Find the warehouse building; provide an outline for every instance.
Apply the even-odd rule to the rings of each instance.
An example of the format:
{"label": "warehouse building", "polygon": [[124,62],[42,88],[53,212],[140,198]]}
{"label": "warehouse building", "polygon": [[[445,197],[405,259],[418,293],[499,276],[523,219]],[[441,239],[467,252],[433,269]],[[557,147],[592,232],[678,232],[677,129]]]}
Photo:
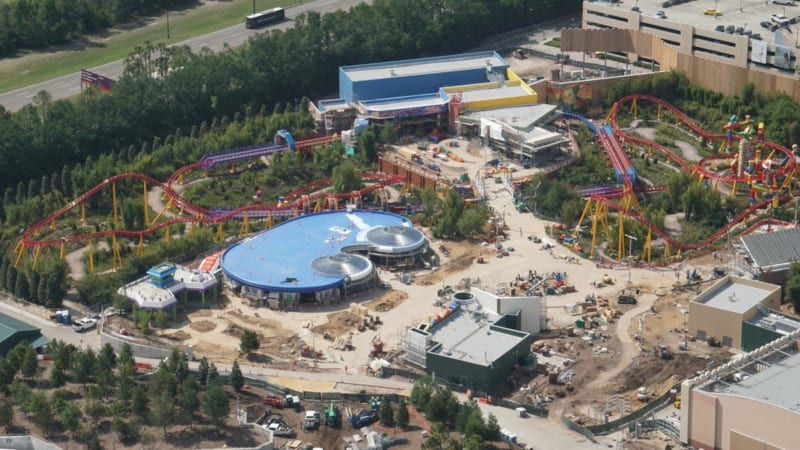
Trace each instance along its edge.
{"label": "warehouse building", "polygon": [[[781,301],[781,286],[748,279],[727,276],[720,279],[692,300],[689,305],[688,333],[703,341],[715,340],[724,346],[736,349],[752,349],[780,336],[778,325],[780,322],[780,329],[786,329],[788,319],[778,320],[775,316]],[[770,328],[772,321],[776,322],[772,328]]]}
{"label": "warehouse building", "polygon": [[33,348],[38,350],[49,343],[49,339],[43,336],[40,329],[27,323],[7,315],[0,313],[0,355],[5,355],[19,343],[24,342],[30,344]]}
{"label": "warehouse building", "polygon": [[781,230],[752,234],[740,237],[742,251],[738,254],[743,263],[738,265],[754,275],[753,276],[762,281],[784,285],[790,265],[794,262],[800,261],[800,229],[794,228]]}
{"label": "warehouse building", "polygon": [[697,377],[683,382],[681,387],[680,442],[698,449],[797,449],[797,437],[795,431],[800,425],[800,390],[794,388],[800,376],[800,354],[797,343],[800,338],[800,330],[740,356],[731,362]]}
{"label": "warehouse building", "polygon": [[520,319],[511,315],[498,316],[476,308],[468,308],[455,305],[449,308],[450,313],[444,313],[431,321],[409,329],[405,338],[406,360],[425,369],[427,373],[476,391],[490,391],[502,385],[513,370],[515,365],[532,363],[530,348],[533,339],[532,335],[514,328]]}

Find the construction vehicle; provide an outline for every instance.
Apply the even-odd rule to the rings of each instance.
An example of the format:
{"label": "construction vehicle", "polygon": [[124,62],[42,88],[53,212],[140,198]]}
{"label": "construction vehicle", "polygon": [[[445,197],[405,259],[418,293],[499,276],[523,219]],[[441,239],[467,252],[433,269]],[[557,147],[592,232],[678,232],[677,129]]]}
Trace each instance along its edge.
{"label": "construction vehicle", "polygon": [[673,403],[673,405],[676,409],[680,409],[682,401],[681,400],[681,395],[677,395]]}
{"label": "construction vehicle", "polygon": [[660,343],[660,344],[654,347],[654,352],[656,356],[662,359],[671,359],[673,355],[672,354],[669,348],[666,344],[662,343]]}
{"label": "construction vehicle", "polygon": [[338,408],[334,404],[332,400],[329,407],[325,409],[324,413],[326,426],[334,428],[337,428],[341,426],[341,416]]}
{"label": "construction vehicle", "polygon": [[602,277],[602,282],[607,285],[612,285],[613,283],[613,279],[608,274],[604,274]]}
{"label": "construction vehicle", "polygon": [[323,355],[322,351],[317,351],[309,346],[306,345],[301,348],[301,356],[303,357],[315,359],[321,359]]}
{"label": "construction vehicle", "polygon": [[303,430],[307,431],[310,430],[314,430],[318,428],[320,424],[321,420],[321,416],[319,412],[311,410],[305,412],[304,419],[302,425]]}
{"label": "construction vehicle", "polygon": [[285,398],[278,396],[272,395],[268,395],[263,398],[263,403],[269,406],[273,407],[282,408],[286,406],[286,402]]}

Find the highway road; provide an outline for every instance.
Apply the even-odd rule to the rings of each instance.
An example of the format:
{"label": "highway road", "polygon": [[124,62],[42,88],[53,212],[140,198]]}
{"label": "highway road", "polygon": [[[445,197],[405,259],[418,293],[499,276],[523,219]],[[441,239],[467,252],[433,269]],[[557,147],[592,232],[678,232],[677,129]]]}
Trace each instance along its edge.
{"label": "highway road", "polygon": [[[246,29],[243,22],[234,26],[178,43],[175,45],[187,45],[195,51],[199,50],[204,47],[217,51],[222,50],[225,44],[231,47],[236,47],[246,42],[251,36],[277,28],[287,28],[293,26],[293,18],[305,12],[313,10],[323,14],[341,9],[348,9],[362,2],[370,3],[372,0],[316,0],[309,3],[287,9],[286,13],[288,20],[276,25],[256,30]],[[74,96],[80,93],[80,73],[76,72],[22,88],[0,94],[0,103],[7,111],[17,111],[30,102],[37,93],[43,90],[48,91],[54,100]],[[86,69],[113,79],[118,79],[123,71],[123,60],[118,60],[95,67]]]}

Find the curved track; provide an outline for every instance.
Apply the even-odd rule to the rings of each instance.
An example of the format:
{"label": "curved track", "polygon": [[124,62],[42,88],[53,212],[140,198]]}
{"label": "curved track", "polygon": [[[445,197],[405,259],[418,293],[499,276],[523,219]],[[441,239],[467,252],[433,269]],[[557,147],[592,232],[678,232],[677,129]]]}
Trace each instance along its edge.
{"label": "curved track", "polygon": [[[712,133],[703,129],[673,105],[653,96],[637,94],[620,98],[612,107],[609,113],[608,125],[599,129],[593,125],[591,127],[600,139],[602,147],[613,167],[624,173],[625,164],[620,158],[620,149],[613,142],[618,142],[614,135],[622,142],[630,142],[654,148],[681,167],[686,174],[698,173],[706,179],[735,183],[739,182],[750,183],[750,177],[712,172],[706,168],[706,163],[712,160],[734,159],[738,153],[723,153],[699,160],[693,169],[679,156],[670,149],[653,141],[628,134],[620,128],[618,121],[618,112],[621,106],[636,101],[648,101],[668,110],[673,113],[678,121],[685,124],[696,135],[712,141],[727,140],[727,135],[720,133]],[[773,200],[767,199],[753,204],[733,218],[729,223],[704,240],[691,244],[684,244],[676,241],[665,232],[642,216],[638,211],[610,200],[623,194],[615,193],[617,195],[599,195],[595,194],[588,196],[594,201],[601,203],[642,224],[674,248],[686,251],[705,248],[722,237],[756,211],[770,206]],[[770,150],[783,153],[784,162],[776,172],[776,176],[792,176],[796,167],[796,161],[793,153],[787,147],[771,142],[764,142],[763,145]],[[625,190],[633,188],[629,178],[623,175]],[[792,196],[778,197],[779,204],[790,201]],[[608,126],[613,130],[613,135],[609,136],[608,130]],[[581,116],[573,117],[585,121]],[[627,158],[622,149],[622,154]],[[734,137],[738,140],[739,136]]]}
{"label": "curved track", "polygon": [[[140,238],[176,224],[194,223],[199,224],[212,224],[231,219],[241,219],[247,216],[256,218],[293,216],[301,211],[307,211],[314,208],[312,202],[323,200],[328,208],[332,208],[340,200],[348,200],[359,201],[364,195],[387,186],[405,182],[405,177],[380,173],[366,173],[362,175],[362,180],[370,184],[359,190],[348,193],[336,193],[321,191],[326,186],[330,186],[331,178],[319,180],[290,192],[280,204],[253,204],[230,210],[219,209],[211,210],[194,205],[178,194],[172,186],[182,175],[191,170],[204,170],[220,163],[242,161],[289,150],[289,145],[274,144],[240,148],[204,156],[197,162],[181,167],[172,174],[165,184],[151,177],[140,173],[126,172],[107,178],[61,208],[41,219],[24,231],[19,242],[20,250],[60,245],[73,242],[82,242],[109,237]],[[95,195],[117,182],[126,180],[138,180],[155,187],[161,188],[174,206],[187,215],[170,218],[153,224],[142,230],[124,230],[114,229],[78,234],[50,239],[36,239],[37,235],[46,227],[74,209],[79,207]],[[326,136],[297,141],[294,146],[298,150],[307,150],[316,145],[329,143],[336,138],[332,136]]]}

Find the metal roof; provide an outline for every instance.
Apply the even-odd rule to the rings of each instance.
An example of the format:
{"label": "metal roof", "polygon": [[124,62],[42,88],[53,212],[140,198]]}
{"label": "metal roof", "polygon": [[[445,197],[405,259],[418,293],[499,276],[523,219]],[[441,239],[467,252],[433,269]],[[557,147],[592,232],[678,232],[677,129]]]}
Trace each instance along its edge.
{"label": "metal roof", "polygon": [[38,328],[29,324],[7,315],[0,313],[0,342],[5,340],[17,333],[21,332],[40,331]]}
{"label": "metal roof", "polygon": [[432,353],[481,366],[489,366],[524,339],[529,334],[513,330],[506,331],[496,329],[491,329],[491,325],[497,320],[497,316],[488,317],[486,312],[472,312],[459,309],[453,313],[431,331],[431,340],[440,343],[441,347],[431,350]]}
{"label": "metal roof", "polygon": [[508,67],[508,63],[497,53],[493,51],[479,52],[414,59],[384,62],[340,67],[341,71],[345,73],[353,82],[401,77],[410,77],[435,73],[442,73],[462,70],[477,69],[488,67]]}
{"label": "metal roof", "polygon": [[773,289],[763,288],[751,285],[759,282],[748,281],[746,284],[735,281],[738,279],[731,277],[726,277],[715,284],[706,291],[700,294],[693,302],[703,304],[715,308],[742,314],[759,304],[771,294],[775,290],[781,288],[776,285],[770,285],[766,283],[759,283],[768,286],[772,286]]}
{"label": "metal roof", "polygon": [[753,234],[741,237],[741,241],[752,260],[754,266],[762,271],[779,270],[785,270],[793,261],[800,261],[800,229],[794,228],[774,232],[759,234]]}
{"label": "metal roof", "polygon": [[530,97],[531,103],[535,102],[536,96],[519,84],[505,84],[502,86],[494,86],[485,88],[460,91],[462,94],[462,102],[466,103],[478,101],[504,99],[516,97]]}
{"label": "metal roof", "polygon": [[459,119],[464,122],[473,123],[479,123],[482,118],[493,120],[507,124],[516,129],[523,131],[527,131],[531,129],[544,118],[553,113],[558,106],[539,103],[538,104],[500,108],[468,112],[462,115]]}

